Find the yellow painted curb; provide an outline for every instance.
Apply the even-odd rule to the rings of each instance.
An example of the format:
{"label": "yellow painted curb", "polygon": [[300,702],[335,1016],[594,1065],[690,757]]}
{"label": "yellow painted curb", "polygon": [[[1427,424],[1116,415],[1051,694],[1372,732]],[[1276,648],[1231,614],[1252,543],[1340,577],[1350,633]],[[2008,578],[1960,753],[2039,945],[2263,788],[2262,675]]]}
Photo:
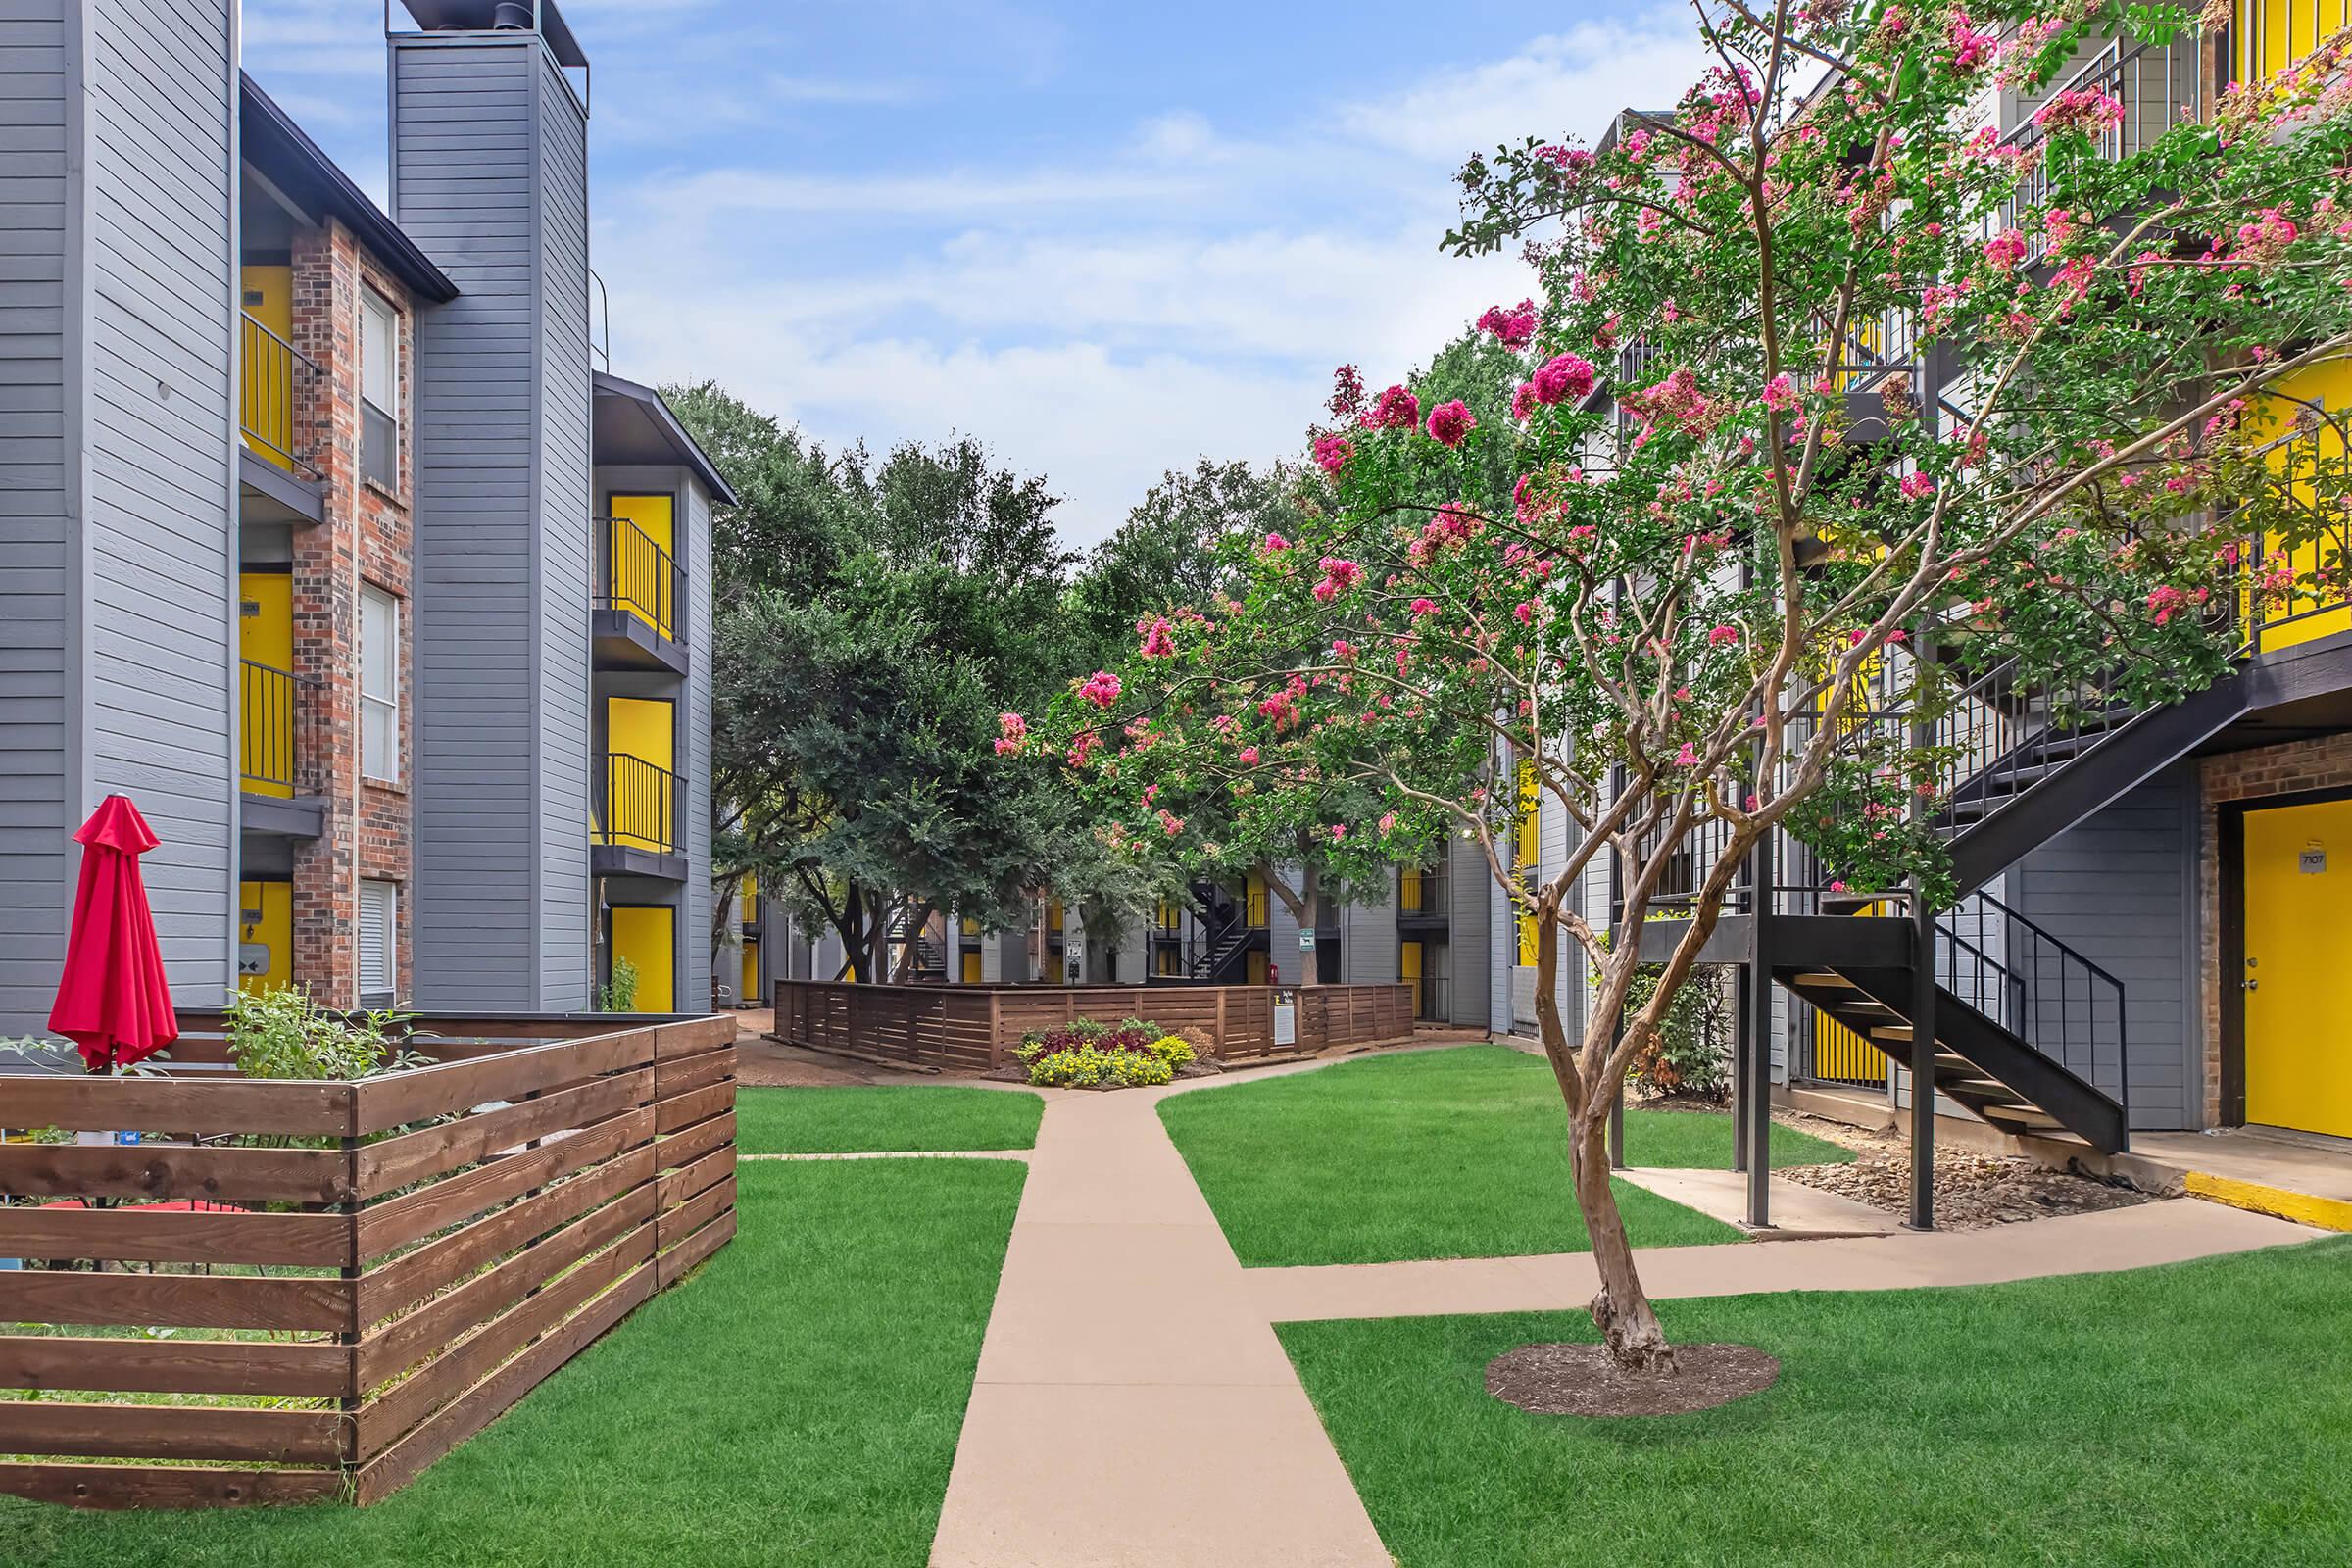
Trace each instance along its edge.
{"label": "yellow painted curb", "polygon": [[2314,1196],[2264,1184],[2232,1179],[2193,1170],[2186,1174],[2183,1186],[2188,1194],[2231,1206],[2269,1214],[2320,1228],[2352,1233],[2352,1201]]}

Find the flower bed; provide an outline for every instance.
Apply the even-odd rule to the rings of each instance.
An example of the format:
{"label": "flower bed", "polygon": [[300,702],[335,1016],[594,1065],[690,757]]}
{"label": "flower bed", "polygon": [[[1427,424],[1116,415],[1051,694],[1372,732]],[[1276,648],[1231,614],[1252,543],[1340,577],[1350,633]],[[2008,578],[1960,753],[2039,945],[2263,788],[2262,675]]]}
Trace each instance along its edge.
{"label": "flower bed", "polygon": [[1110,1089],[1164,1085],[1172,1080],[1178,1069],[1194,1062],[1198,1054],[1190,1042],[1148,1021],[1130,1018],[1111,1026],[1081,1018],[1067,1025],[1026,1033],[1016,1053],[1034,1086]]}

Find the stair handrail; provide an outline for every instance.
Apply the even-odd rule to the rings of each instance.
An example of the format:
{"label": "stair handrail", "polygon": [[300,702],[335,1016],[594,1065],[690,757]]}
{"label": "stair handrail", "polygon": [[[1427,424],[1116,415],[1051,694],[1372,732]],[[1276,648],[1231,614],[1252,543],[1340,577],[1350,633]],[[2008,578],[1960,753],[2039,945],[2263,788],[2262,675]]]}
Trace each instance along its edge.
{"label": "stair handrail", "polygon": [[[2098,989],[2113,993],[2116,1101],[2129,1126],[2130,1101],[2128,988],[2118,976],[2030,917],[1981,889],[1936,918],[1937,951],[1935,956],[1937,985],[2005,1028],[2038,1054],[2058,1063],[2101,1091]],[[2079,993],[2088,1042],[2080,1067],[2070,1046]],[[1984,939],[1986,916],[2002,922],[2001,956],[1996,958]],[[2049,987],[2041,982],[2045,969],[2056,973],[2056,1012],[2051,1013]],[[1971,942],[1958,928],[1965,919],[1975,919],[1979,940]],[[1974,986],[1961,976],[1963,956],[1978,969]],[[1986,1006],[1988,984],[1999,988],[2000,1005]],[[2032,956],[2021,965],[2016,950],[2021,936]],[[2052,1040],[2044,1022],[2055,1018],[2057,1039]]]}

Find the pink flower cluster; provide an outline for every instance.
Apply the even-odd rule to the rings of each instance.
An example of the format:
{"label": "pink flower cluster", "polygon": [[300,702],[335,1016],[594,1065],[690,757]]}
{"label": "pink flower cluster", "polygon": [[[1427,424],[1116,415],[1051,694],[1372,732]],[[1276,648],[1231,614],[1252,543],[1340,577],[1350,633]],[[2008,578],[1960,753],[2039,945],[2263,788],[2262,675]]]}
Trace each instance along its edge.
{"label": "pink flower cluster", "polygon": [[1992,60],[1998,48],[1999,40],[1996,34],[1977,30],[1965,13],[1955,12],[1950,23],[1948,37],[1954,52],[1953,69],[1961,74],[1972,74]]}
{"label": "pink flower cluster", "polygon": [[1117,702],[1122,690],[1121,681],[1117,675],[1108,671],[1099,670],[1076,688],[1080,697],[1101,709],[1107,710]]}
{"label": "pink flower cluster", "polygon": [[1260,547],[1260,556],[1271,556],[1286,551],[1290,548],[1290,541],[1278,532],[1270,531],[1265,537]]}
{"label": "pink flower cluster", "polygon": [[1736,646],[1741,638],[1739,627],[1729,624],[1718,624],[1710,628],[1707,637],[1708,647]]}
{"label": "pink flower cluster", "polygon": [[1359,564],[1342,558],[1325,557],[1318,563],[1325,575],[1312,588],[1313,595],[1319,602],[1328,603],[1341,594],[1348,591],[1362,581],[1364,574],[1363,569]]}
{"label": "pink flower cluster", "polygon": [[1393,384],[1382,392],[1364,422],[1369,427],[1379,429],[1413,429],[1421,419],[1418,397],[1400,384]]}
{"label": "pink flower cluster", "polygon": [[1477,422],[1463,400],[1456,398],[1434,408],[1429,415],[1426,428],[1430,436],[1448,449],[1457,448]]}
{"label": "pink flower cluster", "polygon": [[2034,113],[2032,123],[2047,131],[2079,130],[2088,134],[2096,134],[2120,124],[2125,115],[2125,106],[2119,98],[2099,90],[2086,88],[2059,92]]}
{"label": "pink flower cluster", "polygon": [[1178,651],[1172,637],[1173,626],[1165,617],[1146,616],[1136,621],[1136,628],[1142,636],[1140,657],[1150,660],[1175,657]]}
{"label": "pink flower cluster", "polygon": [[1019,712],[1005,711],[999,715],[1000,735],[993,745],[997,756],[1020,752],[1026,742],[1027,728],[1023,717]]}
{"label": "pink flower cluster", "polygon": [[1767,409],[1777,412],[1785,411],[1795,406],[1798,397],[1789,374],[1784,371],[1776,375],[1763,389],[1762,402]]}
{"label": "pink flower cluster", "polygon": [[1336,476],[1352,455],[1352,444],[1344,436],[1333,434],[1316,436],[1312,444],[1313,461],[1327,472]]}
{"label": "pink flower cluster", "polygon": [[1553,358],[1538,368],[1529,383],[1536,401],[1548,406],[1583,398],[1592,391],[1596,379],[1594,366],[1575,354],[1562,354]]}
{"label": "pink flower cluster", "polygon": [[2298,225],[2278,209],[2265,208],[2254,222],[2240,225],[2235,231],[2236,251],[2238,260],[2261,266],[2276,265],[2299,236]]}
{"label": "pink flower cluster", "polygon": [[1931,496],[1936,493],[1938,486],[1933,477],[1923,472],[1913,471],[1902,478],[1898,487],[1900,493],[1904,498],[1916,500]]}
{"label": "pink flower cluster", "polygon": [[1985,243],[1983,254],[1985,261],[1996,272],[2009,273],[2026,255],[2028,244],[2023,233],[2014,228],[2005,230]]}
{"label": "pink flower cluster", "polygon": [[1502,347],[1513,350],[1523,349],[1533,342],[1538,325],[1538,315],[1533,299],[1523,299],[1517,306],[1507,311],[1499,306],[1492,306],[1483,313],[1476,322],[1476,328],[1494,337]]}

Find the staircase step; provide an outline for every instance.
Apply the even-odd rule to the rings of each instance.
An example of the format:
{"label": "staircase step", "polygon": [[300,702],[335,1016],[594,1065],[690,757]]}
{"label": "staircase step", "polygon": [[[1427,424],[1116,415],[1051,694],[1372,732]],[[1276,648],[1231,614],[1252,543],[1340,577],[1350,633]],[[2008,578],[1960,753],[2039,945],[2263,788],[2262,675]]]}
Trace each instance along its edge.
{"label": "staircase step", "polygon": [[1798,987],[1817,988],[1858,989],[1852,981],[1839,974],[1825,972],[1799,973],[1792,982]]}
{"label": "staircase step", "polygon": [[1981,1107],[1980,1114],[1989,1119],[2036,1128],[2063,1129],[2063,1123],[2047,1112],[2029,1105],[1990,1104]]}
{"label": "staircase step", "polygon": [[1900,1025],[1873,1027],[1870,1032],[1870,1039],[1903,1042],[1910,1042],[1914,1036],[1914,1029],[1909,1023]]}

